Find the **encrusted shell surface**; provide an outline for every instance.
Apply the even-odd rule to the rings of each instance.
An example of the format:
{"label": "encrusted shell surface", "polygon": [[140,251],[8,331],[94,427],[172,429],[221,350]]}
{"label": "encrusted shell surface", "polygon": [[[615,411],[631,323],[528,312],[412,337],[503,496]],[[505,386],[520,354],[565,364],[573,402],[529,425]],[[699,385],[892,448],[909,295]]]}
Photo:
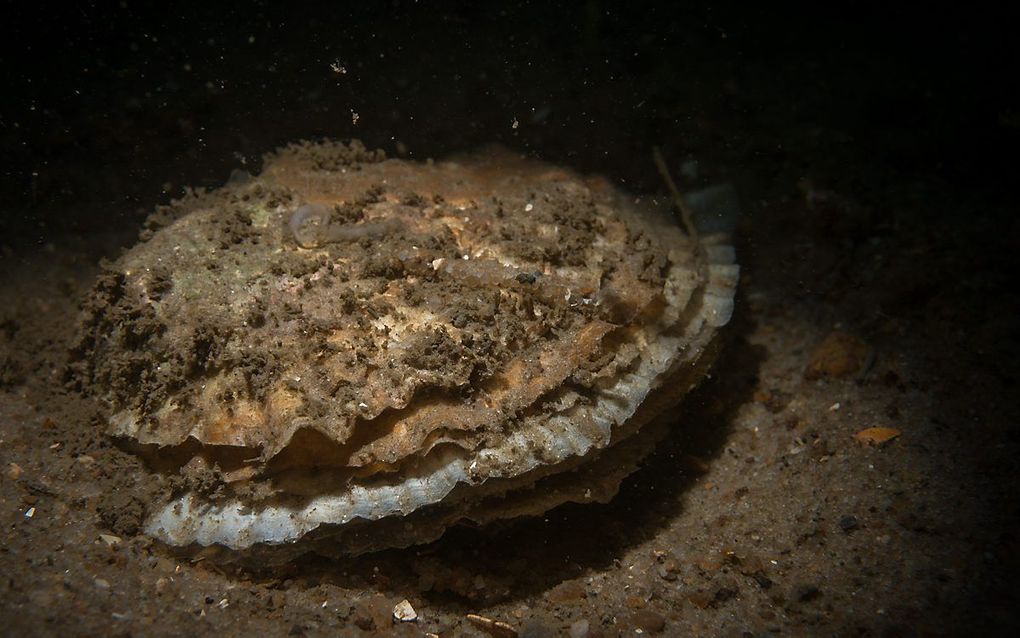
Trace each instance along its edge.
{"label": "encrusted shell surface", "polygon": [[683,396],[704,375],[717,331],[731,318],[738,268],[725,234],[688,236],[670,213],[639,204],[606,183],[495,149],[438,164],[387,159],[359,144],[294,144],[269,157],[261,175],[186,199],[154,216],[143,241],[115,262],[99,283],[83,317],[80,376],[110,404],[109,432],[147,459],[155,470],[184,476],[184,489],[152,510],[145,532],[173,546],[220,545],[236,549],[290,544],[304,537],[324,551],[357,552],[430,540],[463,518],[479,522],[541,512],[568,500],[607,499],[662,430],[653,417]]}

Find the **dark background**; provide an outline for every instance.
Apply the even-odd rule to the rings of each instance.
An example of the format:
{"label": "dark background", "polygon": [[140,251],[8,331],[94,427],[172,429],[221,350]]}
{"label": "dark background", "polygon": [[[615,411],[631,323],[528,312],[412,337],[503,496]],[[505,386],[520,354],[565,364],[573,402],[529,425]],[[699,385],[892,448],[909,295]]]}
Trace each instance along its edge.
{"label": "dark background", "polygon": [[633,190],[662,190],[651,160],[651,146],[661,146],[674,169],[687,157],[699,159],[704,181],[726,178],[759,183],[799,173],[820,175],[866,199],[896,183],[905,193],[919,182],[949,198],[980,198],[990,206],[1005,202],[1005,186],[1016,172],[1020,107],[1013,97],[1019,65],[1007,18],[972,4],[939,11],[889,4],[876,10],[819,3],[687,7],[677,3],[618,3],[593,1],[561,3],[407,2],[327,3],[83,3],[74,9],[41,3],[7,3],[0,57],[0,205],[4,243],[46,242],[56,234],[138,224],[145,210],[182,192],[182,186],[212,187],[223,183],[232,168],[257,169],[262,154],[295,138],[357,137],[394,155],[399,140],[413,157],[437,156],[493,142],[626,181]]}

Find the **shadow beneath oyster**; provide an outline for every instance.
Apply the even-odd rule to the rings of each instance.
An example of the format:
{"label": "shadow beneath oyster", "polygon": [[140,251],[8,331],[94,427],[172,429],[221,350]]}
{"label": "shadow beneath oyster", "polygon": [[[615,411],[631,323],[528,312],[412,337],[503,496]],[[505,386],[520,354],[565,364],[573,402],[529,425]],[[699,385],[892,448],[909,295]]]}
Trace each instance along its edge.
{"label": "shadow beneath oyster", "polygon": [[436,605],[462,610],[479,605],[512,602],[540,594],[566,580],[611,566],[633,548],[650,539],[678,518],[687,494],[714,459],[724,451],[737,410],[751,399],[764,355],[761,347],[750,344],[743,336],[751,332],[751,318],[738,311],[725,335],[727,339],[708,379],[671,412],[668,432],[652,453],[640,462],[640,468],[624,480],[616,497],[606,504],[564,504],[538,517],[512,519],[479,527],[455,526],[433,543],[403,549],[385,550],[351,558],[333,559],[311,553],[270,570],[234,567],[228,569],[274,580],[292,579],[291,586],[312,587],[326,583],[345,588],[370,588],[397,596],[420,595]]}

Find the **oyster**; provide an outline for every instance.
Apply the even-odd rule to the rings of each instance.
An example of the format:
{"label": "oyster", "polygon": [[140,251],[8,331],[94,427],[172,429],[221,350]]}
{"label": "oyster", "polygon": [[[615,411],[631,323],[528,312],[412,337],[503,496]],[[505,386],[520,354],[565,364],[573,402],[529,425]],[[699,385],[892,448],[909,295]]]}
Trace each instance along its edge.
{"label": "oyster", "polygon": [[110,408],[109,433],[143,457],[154,470],[182,478],[168,502],[153,504],[144,531],[169,545],[354,553],[433,540],[451,525],[541,513],[566,501],[607,500],[665,429],[658,415],[698,383],[712,357],[716,333],[730,319],[738,270],[725,234],[688,236],[668,211],[638,204],[598,178],[587,178],[497,149],[441,163],[392,160],[355,142],[294,144],[268,157],[259,177],[232,180],[217,191],[192,195],[151,217],[141,242],[108,268],[85,307],[76,365],[79,377]]}

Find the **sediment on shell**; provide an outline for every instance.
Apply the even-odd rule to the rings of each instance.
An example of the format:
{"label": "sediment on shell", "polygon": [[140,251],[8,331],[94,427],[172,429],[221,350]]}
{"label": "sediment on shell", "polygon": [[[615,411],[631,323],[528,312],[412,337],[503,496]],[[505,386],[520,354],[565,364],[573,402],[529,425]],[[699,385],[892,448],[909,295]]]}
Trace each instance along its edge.
{"label": "sediment on shell", "polygon": [[289,545],[329,537],[352,548],[370,546],[344,530],[386,529],[421,518],[421,533],[394,534],[392,543],[419,542],[460,520],[484,521],[539,511],[570,499],[548,486],[595,480],[587,468],[655,438],[645,426],[698,382],[712,358],[718,330],[730,320],[739,270],[724,233],[688,237],[668,212],[640,208],[605,182],[498,151],[428,165],[390,159],[327,142],[291,147],[268,159],[262,176],[196,197],[114,264],[100,281],[84,315],[76,365],[82,386],[102,395],[112,408],[108,432],[173,480],[177,492],[151,509],[145,532],[173,546],[223,546],[235,550]]}

